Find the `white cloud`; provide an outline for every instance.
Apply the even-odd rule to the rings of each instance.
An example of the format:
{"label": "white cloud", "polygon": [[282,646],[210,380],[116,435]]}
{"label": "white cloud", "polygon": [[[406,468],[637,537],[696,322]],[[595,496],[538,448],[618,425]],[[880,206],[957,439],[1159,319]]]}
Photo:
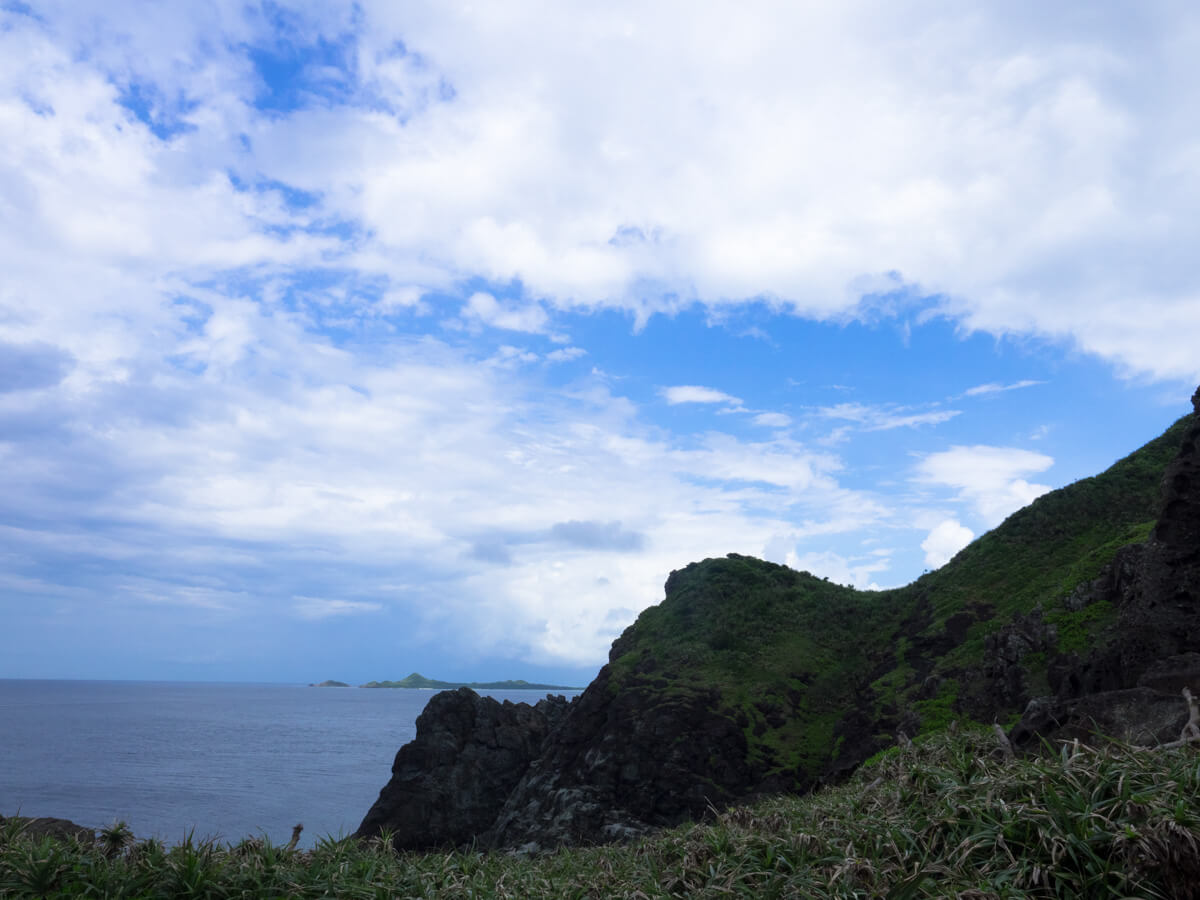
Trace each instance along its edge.
{"label": "white cloud", "polygon": [[925,564],[932,569],[938,568],[947,562],[974,538],[974,533],[955,519],[947,519],[936,525],[922,542],[920,546],[925,552]]}
{"label": "white cloud", "polygon": [[740,404],[742,400],[713,388],[691,385],[663,387],[660,392],[669,405],[675,405],[689,403],[712,404]]}
{"label": "white cloud", "polygon": [[[84,16],[77,5],[39,4],[39,18],[5,11],[0,119],[9,138],[4,194],[20,233],[6,234],[5,272],[20,285],[49,258],[102,263],[119,259],[141,285],[190,268],[294,264],[347,265],[391,281],[384,309],[473,277],[523,285],[521,303],[479,300],[465,312],[475,323],[542,334],[551,310],[618,305],[643,318],[699,301],[715,307],[764,295],[803,315],[852,316],[864,291],[913,288],[937,298],[938,310],[969,328],[1066,340],[1135,374],[1195,379],[1200,369],[1187,337],[1200,329],[1200,294],[1189,259],[1200,232],[1192,212],[1200,192],[1200,135],[1177,117],[1199,90],[1196,12],[1180,7],[1157,20],[1117,7],[1088,15],[1085,29],[1069,11],[1036,19],[994,2],[964,10],[848,3],[825,9],[770,3],[747,10],[610,6],[587,13],[516,2],[501,17],[477,9],[461,16],[437,5],[374,3],[347,10],[292,9],[289,41],[346,44],[356,67],[336,74],[342,103],[319,101],[284,115],[260,115],[252,105],[261,89],[243,48],[273,41],[271,19],[236,5],[154,12],[118,3]],[[188,127],[164,140],[117,102],[128,83],[143,87],[155,111]],[[277,188],[236,188],[228,173],[243,183],[269,178],[311,192],[311,207],[292,208]],[[349,238],[319,227],[340,222],[353,226]]]}
{"label": "white cloud", "polygon": [[877,431],[905,427],[915,427],[940,424],[950,420],[961,413],[957,410],[940,410],[918,413],[907,412],[907,408],[899,407],[870,406],[864,404],[847,402],[828,407],[822,407],[817,410],[818,415],[827,418],[858,423],[867,431]]}
{"label": "white cloud", "polygon": [[1050,490],[1050,486],[1027,482],[1025,476],[1050,469],[1054,461],[1052,457],[1022,449],[978,445],[974,446],[955,446],[948,450],[927,455],[918,465],[916,478],[919,482],[950,487],[957,491],[959,499],[970,503],[988,527],[997,525],[1010,514]]}
{"label": "white cloud", "polygon": [[782,413],[772,412],[764,412],[754,416],[752,421],[757,425],[773,428],[784,428],[790,425],[792,421],[788,415]]}
{"label": "white cloud", "polygon": [[976,396],[1009,391],[1039,385],[1044,383],[1043,381],[1033,380],[1023,380],[1010,384],[988,383],[975,386],[968,389],[964,392],[964,396]]}
{"label": "white cloud", "polygon": [[869,554],[867,559],[849,558],[832,551],[808,552],[799,555],[794,551],[787,554],[785,562],[789,567],[825,578],[835,583],[848,585],[863,590],[878,590],[879,586],[873,577],[878,573],[888,571],[891,561],[881,554]]}
{"label": "white cloud", "polygon": [[463,317],[468,321],[508,330],[521,332],[540,333],[546,329],[548,317],[544,309],[536,303],[516,304],[503,304],[490,294],[485,292],[476,292],[469,297],[463,309]]}
{"label": "white cloud", "polygon": [[564,362],[579,358],[587,354],[587,351],[582,348],[574,346],[562,348],[552,351],[545,356],[547,360],[553,362]]}

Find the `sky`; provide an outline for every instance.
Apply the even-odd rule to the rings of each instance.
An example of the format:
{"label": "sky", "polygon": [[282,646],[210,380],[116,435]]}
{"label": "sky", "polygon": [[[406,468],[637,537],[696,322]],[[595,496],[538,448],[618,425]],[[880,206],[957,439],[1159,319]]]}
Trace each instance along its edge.
{"label": "sky", "polygon": [[729,551],[762,557],[866,590],[905,585],[1041,494],[1102,470],[1186,414],[1200,367],[1200,9],[1190,2],[770,3],[313,2],[6,2],[0,2],[0,677],[300,682],[397,678],[414,671],[449,680],[512,678],[583,685],[599,670],[612,640],[662,594],[670,571]]}

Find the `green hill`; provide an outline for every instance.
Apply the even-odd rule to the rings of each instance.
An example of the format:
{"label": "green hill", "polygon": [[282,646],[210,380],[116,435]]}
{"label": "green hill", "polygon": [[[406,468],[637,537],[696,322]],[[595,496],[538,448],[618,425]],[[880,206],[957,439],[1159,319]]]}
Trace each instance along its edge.
{"label": "green hill", "polygon": [[[1071,596],[1099,574],[1121,547],[1146,540],[1155,520],[1164,468],[1177,453],[1191,416],[1185,416],[1159,437],[1099,474],[1041,497],[968,546],[944,567],[900,589],[865,593],[760,560],[736,555],[695,563],[670,575],[663,603],[644,611],[613,647],[607,689],[612,696],[628,690],[656,690],[665,700],[717,689],[724,714],[743,724],[749,761],[784,788],[799,789],[851,768],[876,751],[894,744],[900,730],[912,735],[942,728],[953,719],[1012,720],[1033,694],[1046,693],[1050,660],[1102,645],[1116,614],[1110,604],[1072,605]],[[1031,631],[1030,644],[1001,686],[988,640],[1017,624]]]}

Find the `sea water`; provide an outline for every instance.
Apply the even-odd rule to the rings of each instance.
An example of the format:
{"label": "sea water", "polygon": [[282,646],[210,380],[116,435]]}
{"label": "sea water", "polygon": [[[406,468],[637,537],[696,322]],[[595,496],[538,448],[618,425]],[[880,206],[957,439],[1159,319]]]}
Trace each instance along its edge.
{"label": "sea water", "polygon": [[[305,825],[301,846],[310,847],[321,837],[352,834],[386,782],[396,750],[415,736],[415,720],[435,691],[400,689],[312,688],[301,685],[0,680],[0,815],[58,816],[92,828],[123,820],[139,839],[154,836],[173,844],[189,836],[234,842],[244,837],[265,835],[276,844],[286,842],[297,822]],[[480,691],[498,699],[534,703],[546,694],[538,691]]]}

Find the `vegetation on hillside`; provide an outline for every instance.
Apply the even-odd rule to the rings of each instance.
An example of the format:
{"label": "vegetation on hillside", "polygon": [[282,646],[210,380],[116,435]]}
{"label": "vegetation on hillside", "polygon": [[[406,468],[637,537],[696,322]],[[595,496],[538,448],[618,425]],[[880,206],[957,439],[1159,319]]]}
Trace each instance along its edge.
{"label": "vegetation on hillside", "polygon": [[[1190,415],[1104,472],[1043,496],[964,549],[946,566],[901,589],[866,593],[756,559],[734,555],[697,563],[671,574],[664,602],[644,611],[614,646],[608,689],[614,693],[639,685],[664,695],[717,691],[726,713],[744,726],[749,758],[784,787],[807,788],[832,772],[846,772],[877,749],[894,743],[896,732],[934,732],[991,700],[982,675],[986,636],[1037,608],[1058,636],[1054,654],[1085,651],[1101,643],[1116,614],[1106,603],[1073,608],[1066,603],[1072,593],[1095,578],[1121,547],[1145,540],[1157,514],[1163,470],[1178,451]],[[1035,653],[1027,658],[1030,686],[1045,687],[1048,653]],[[1011,700],[1009,708],[988,708],[987,716],[1005,719],[1021,711]]]}
{"label": "vegetation on hillside", "polygon": [[[1121,460],[1104,472],[1047,494],[1010,516],[1003,524],[972,542],[943,567],[885,596],[893,602],[919,607],[930,615],[925,634],[937,633],[950,617],[966,609],[977,609],[983,614],[971,637],[976,638],[1017,613],[1026,613],[1040,603],[1049,615],[1064,609],[1063,601],[1080,585],[1095,578],[1121,547],[1145,540],[1153,526],[1161,498],[1161,480],[1167,464],[1177,455],[1191,415],[1182,417],[1163,434]],[[981,648],[978,639],[968,643],[957,657],[953,654],[937,664],[945,669],[969,660]],[[1105,622],[1096,621],[1091,630],[1096,633]]]}
{"label": "vegetation on hillside", "polygon": [[13,819],[0,831],[0,897],[228,898],[232,897],[447,898],[721,897],[894,898],[968,897],[973,898],[1200,898],[1200,760],[1194,746],[1145,752],[1116,746],[1013,761],[1002,757],[988,731],[936,735],[887,752],[844,784],[804,796],[781,796],[656,835],[636,844],[570,849],[535,857],[463,851],[396,855],[385,841],[324,840],[312,851],[296,851],[254,838],[230,846],[193,838],[170,849],[155,841],[131,842],[123,826],[107,828],[96,846],[26,838]]}
{"label": "vegetation on hillside", "polygon": [[[716,688],[728,713],[743,723],[751,759],[776,773],[816,773],[830,761],[835,723],[856,700],[855,693],[865,687],[871,649],[885,641],[896,626],[890,611],[876,596],[838,585],[802,572],[739,555],[688,566],[669,578],[666,601],[643,612],[631,630],[616,645],[609,689],[618,690],[639,681],[653,685],[665,697]],[[794,787],[806,787],[802,778]]]}

